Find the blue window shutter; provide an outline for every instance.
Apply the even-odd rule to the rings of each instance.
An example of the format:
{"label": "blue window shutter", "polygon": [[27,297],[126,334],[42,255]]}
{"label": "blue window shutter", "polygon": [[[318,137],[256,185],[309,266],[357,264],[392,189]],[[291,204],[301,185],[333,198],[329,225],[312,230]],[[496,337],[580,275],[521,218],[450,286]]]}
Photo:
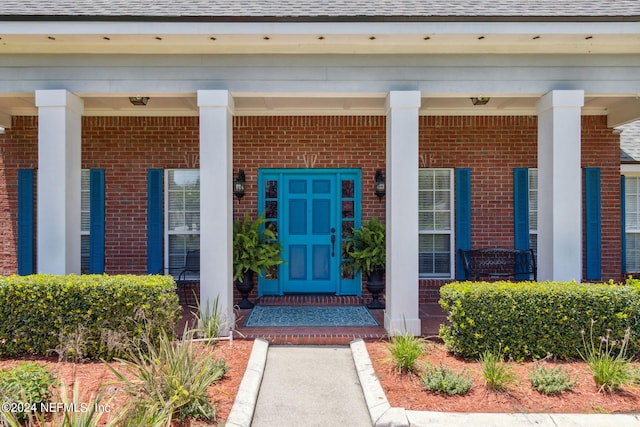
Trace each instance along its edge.
{"label": "blue window shutter", "polygon": [[34,208],[33,191],[33,183],[34,171],[31,169],[19,169],[18,174],[18,231],[17,235],[18,245],[17,258],[19,275],[29,275],[34,273],[33,242],[34,233],[33,230]]}
{"label": "blue window shutter", "polygon": [[586,280],[601,280],[601,211],[600,188],[600,168],[585,168],[585,196],[586,258]]}
{"label": "blue window shutter", "polygon": [[529,190],[528,179],[529,173],[527,168],[514,168],[514,248],[518,250],[528,250],[530,247],[529,226]]}
{"label": "blue window shutter", "polygon": [[163,205],[163,173],[162,169],[148,169],[148,217],[147,256],[147,269],[149,274],[157,274],[162,271],[163,239],[162,209]]}
{"label": "blue window shutter", "polygon": [[625,176],[621,174],[620,185],[620,196],[621,218],[621,266],[622,274],[626,275],[627,271],[626,264],[626,207],[625,203],[626,199],[625,180]]}
{"label": "blue window shutter", "polygon": [[455,187],[456,235],[456,280],[466,280],[465,275],[462,257],[460,255],[459,250],[471,250],[471,168],[456,168]]}
{"label": "blue window shutter", "polygon": [[89,250],[89,274],[103,274],[105,270],[105,193],[104,170],[92,169],[90,172],[90,234],[89,239],[90,243]]}

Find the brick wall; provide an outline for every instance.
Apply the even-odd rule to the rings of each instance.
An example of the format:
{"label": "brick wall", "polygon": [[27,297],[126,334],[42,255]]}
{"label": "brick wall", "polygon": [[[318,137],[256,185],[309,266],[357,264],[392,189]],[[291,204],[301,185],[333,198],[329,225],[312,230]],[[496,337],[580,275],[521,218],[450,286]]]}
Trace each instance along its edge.
{"label": "brick wall", "polygon": [[[83,117],[82,168],[105,168],[106,211],[105,264],[107,273],[146,273],[146,181],[148,168],[198,168],[198,117],[166,118],[144,117]],[[247,193],[240,203],[234,200],[234,215],[241,216],[247,210],[256,215],[257,187],[258,168],[362,168],[363,220],[376,216],[384,219],[384,198],[381,202],[373,193],[375,169],[385,167],[385,116],[321,117],[234,117],[234,176],[241,167],[247,175]],[[420,155],[416,162],[422,167],[470,167],[472,171],[472,241],[475,246],[513,246],[513,167],[537,167],[537,117],[420,117]],[[596,166],[602,167],[603,279],[620,279],[619,154],[619,138],[606,127],[606,116],[583,116],[583,167]],[[37,117],[16,117],[11,128],[0,139],[0,275],[16,273],[17,169],[37,167]],[[437,290],[443,281],[420,281],[420,301],[437,301]]]}

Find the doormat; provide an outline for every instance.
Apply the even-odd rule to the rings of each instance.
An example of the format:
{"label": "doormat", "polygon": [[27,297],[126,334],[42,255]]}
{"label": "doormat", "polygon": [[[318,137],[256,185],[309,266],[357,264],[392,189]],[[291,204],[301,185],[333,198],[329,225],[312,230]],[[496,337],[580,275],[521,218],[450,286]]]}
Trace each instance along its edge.
{"label": "doormat", "polygon": [[337,327],[342,326],[379,326],[379,324],[371,314],[367,308],[363,306],[256,306],[252,310],[245,323],[244,327],[270,327],[293,326]]}

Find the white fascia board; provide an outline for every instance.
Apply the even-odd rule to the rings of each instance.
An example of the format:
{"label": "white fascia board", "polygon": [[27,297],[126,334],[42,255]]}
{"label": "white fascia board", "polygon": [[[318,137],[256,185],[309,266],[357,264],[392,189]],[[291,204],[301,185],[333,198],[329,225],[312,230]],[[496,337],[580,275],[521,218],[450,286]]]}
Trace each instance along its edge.
{"label": "white fascia board", "polygon": [[327,35],[388,34],[423,34],[428,35],[447,34],[559,34],[563,35],[578,34],[596,35],[601,34],[640,34],[640,22],[322,22],[261,22],[257,23],[245,22],[201,23],[183,22],[79,22],[0,21],[3,34],[10,35],[51,34],[108,34],[115,35],[148,34],[181,35],[214,34],[245,35],[291,35],[320,34]]}

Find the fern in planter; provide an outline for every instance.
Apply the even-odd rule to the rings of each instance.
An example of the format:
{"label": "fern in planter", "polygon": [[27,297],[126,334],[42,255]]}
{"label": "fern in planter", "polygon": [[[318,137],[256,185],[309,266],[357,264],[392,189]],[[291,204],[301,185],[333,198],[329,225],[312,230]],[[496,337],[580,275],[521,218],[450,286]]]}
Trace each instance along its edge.
{"label": "fern in planter", "polygon": [[384,224],[380,223],[376,216],[370,219],[367,225],[363,225],[360,229],[355,229],[353,232],[354,237],[347,251],[350,257],[354,260],[354,264],[357,270],[361,270],[365,275],[369,275],[376,269],[385,268],[386,264],[386,243],[385,236],[386,232]]}
{"label": "fern in planter", "polygon": [[269,227],[265,219],[261,214],[255,221],[251,220],[247,212],[242,221],[235,219],[233,229],[233,258],[234,280],[242,298],[239,304],[240,308],[252,308],[253,304],[246,299],[253,288],[253,278],[254,272],[263,277],[264,272],[284,262],[280,257],[281,245],[276,240],[276,236],[273,230]]}
{"label": "fern in planter", "polygon": [[384,279],[386,264],[386,232],[385,225],[379,222],[378,217],[372,217],[367,224],[353,231],[353,240],[348,243],[347,250],[347,254],[353,259],[353,263],[356,271],[362,271],[367,277],[367,288],[372,295],[373,300],[368,306],[369,308],[376,309],[384,308],[384,304],[379,301],[379,295],[384,289]]}

